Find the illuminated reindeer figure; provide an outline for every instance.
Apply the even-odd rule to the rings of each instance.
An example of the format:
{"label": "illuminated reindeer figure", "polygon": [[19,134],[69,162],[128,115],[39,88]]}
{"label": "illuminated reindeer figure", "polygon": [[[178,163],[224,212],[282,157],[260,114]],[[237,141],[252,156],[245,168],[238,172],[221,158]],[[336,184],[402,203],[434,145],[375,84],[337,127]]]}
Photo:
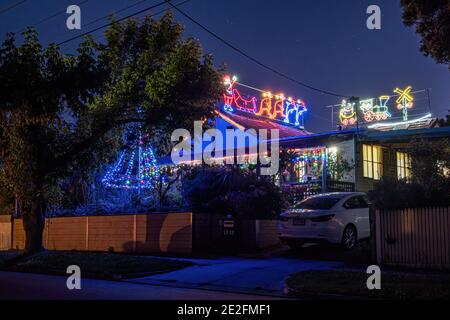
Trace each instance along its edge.
{"label": "illuminated reindeer figure", "polygon": [[236,83],[237,79],[234,75],[231,79],[230,76],[225,76],[223,82],[226,87],[226,92],[223,96],[224,100],[224,110],[227,111],[234,112],[233,103],[237,109],[242,111],[256,113],[256,106],[257,102],[255,97],[251,97],[250,99],[244,99],[241,95],[238,90],[234,88],[234,84]]}
{"label": "illuminated reindeer figure", "polygon": [[298,99],[297,101],[289,97],[285,102],[286,107],[285,108],[285,115],[284,122],[287,123],[292,123],[292,117],[294,117],[295,125],[298,126],[300,125],[300,120],[302,116],[302,115],[307,109],[305,104],[302,100]]}

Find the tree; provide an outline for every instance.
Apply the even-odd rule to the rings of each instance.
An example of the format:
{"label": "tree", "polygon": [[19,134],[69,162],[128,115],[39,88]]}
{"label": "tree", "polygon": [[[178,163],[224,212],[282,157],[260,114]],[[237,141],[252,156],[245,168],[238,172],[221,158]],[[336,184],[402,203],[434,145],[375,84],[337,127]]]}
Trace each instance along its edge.
{"label": "tree", "polygon": [[42,249],[42,235],[46,209],[62,180],[71,176],[73,170],[87,174],[102,162],[111,159],[120,143],[124,127],[131,123],[140,123],[154,139],[159,150],[167,150],[170,146],[170,134],[174,128],[190,128],[194,120],[209,117],[213,114],[213,105],[220,97],[220,75],[213,65],[211,55],[202,56],[201,44],[192,39],[182,37],[183,28],[174,21],[170,12],[157,21],[147,17],[141,21],[130,19],[123,23],[114,22],[105,33],[106,43],[95,43],[91,37],[85,38],[79,47],[75,56],[63,55],[55,44],[44,49],[39,43],[36,33],[30,29],[24,35],[24,43],[17,48],[13,34],[8,35],[0,50],[0,175],[0,193],[12,194],[19,204],[26,236],[25,253],[33,253]]}
{"label": "tree", "polygon": [[441,140],[432,141],[426,140],[417,140],[412,142],[408,151],[411,158],[411,165],[412,181],[421,185],[425,188],[427,194],[430,194],[434,189],[443,192],[441,196],[450,195],[450,139],[443,139]]}
{"label": "tree", "polygon": [[427,56],[433,57],[438,63],[449,64],[450,69],[450,0],[401,0],[401,4],[403,8],[403,21],[406,26],[416,26],[416,32],[422,37],[421,44],[421,51]]}

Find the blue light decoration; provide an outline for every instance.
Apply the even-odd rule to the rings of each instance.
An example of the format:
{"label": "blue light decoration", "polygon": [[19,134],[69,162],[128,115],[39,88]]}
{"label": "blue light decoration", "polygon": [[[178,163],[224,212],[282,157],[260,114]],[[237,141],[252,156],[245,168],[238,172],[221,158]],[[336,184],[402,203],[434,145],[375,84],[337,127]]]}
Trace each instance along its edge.
{"label": "blue light decoration", "polygon": [[[225,88],[225,92],[223,95],[223,111],[234,113],[237,112],[242,112],[249,113],[255,116],[268,118],[274,120],[282,121],[283,123],[300,127],[303,127],[303,113],[307,111],[306,104],[300,99],[294,99],[290,97],[286,97],[282,94],[278,94],[274,95],[270,92],[257,89],[237,82],[237,77],[225,76],[223,82]],[[262,92],[262,98],[258,105],[258,99],[253,96],[249,98],[243,98],[240,92],[233,87],[237,84]]]}
{"label": "blue light decoration", "polygon": [[153,189],[156,182],[160,180],[161,173],[157,163],[155,155],[150,145],[143,140],[140,136],[137,142],[137,147],[130,152],[129,150],[122,152],[114,166],[108,171],[102,180],[103,185],[108,188],[125,189],[137,189],[139,192],[143,189]]}

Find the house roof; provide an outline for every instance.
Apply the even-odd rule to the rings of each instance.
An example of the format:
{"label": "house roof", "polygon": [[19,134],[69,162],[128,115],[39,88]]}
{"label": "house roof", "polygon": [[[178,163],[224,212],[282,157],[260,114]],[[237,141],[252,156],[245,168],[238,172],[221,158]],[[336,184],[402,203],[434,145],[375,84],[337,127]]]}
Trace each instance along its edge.
{"label": "house roof", "polygon": [[367,130],[363,132],[359,135],[359,140],[366,141],[395,141],[410,140],[414,138],[437,138],[450,137],[450,126],[445,127],[424,128],[418,129],[408,129],[385,131],[371,130]]}
{"label": "house roof", "polygon": [[255,117],[250,114],[242,115],[235,113],[230,113],[218,112],[218,116],[238,128],[242,130],[249,129],[279,129],[279,138],[281,139],[289,137],[298,136],[306,136],[312,133],[307,131],[306,130],[289,125],[288,124],[260,117]]}

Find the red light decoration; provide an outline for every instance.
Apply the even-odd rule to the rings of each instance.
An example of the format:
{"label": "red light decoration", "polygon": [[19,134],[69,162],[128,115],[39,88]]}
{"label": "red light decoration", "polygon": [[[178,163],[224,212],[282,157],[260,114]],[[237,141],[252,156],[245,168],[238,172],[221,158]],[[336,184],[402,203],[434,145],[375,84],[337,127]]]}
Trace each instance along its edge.
{"label": "red light decoration", "polygon": [[302,124],[302,114],[307,111],[305,103],[301,99],[295,100],[290,97],[286,99],[282,93],[274,96],[269,92],[263,92],[261,100],[258,107],[257,102],[257,98],[253,96],[249,99],[243,98],[239,91],[234,87],[236,83],[237,79],[235,76],[231,77],[226,75],[223,82],[226,87],[226,93],[223,94],[224,110],[230,112],[241,111],[268,118],[281,120],[286,123],[298,126]]}

